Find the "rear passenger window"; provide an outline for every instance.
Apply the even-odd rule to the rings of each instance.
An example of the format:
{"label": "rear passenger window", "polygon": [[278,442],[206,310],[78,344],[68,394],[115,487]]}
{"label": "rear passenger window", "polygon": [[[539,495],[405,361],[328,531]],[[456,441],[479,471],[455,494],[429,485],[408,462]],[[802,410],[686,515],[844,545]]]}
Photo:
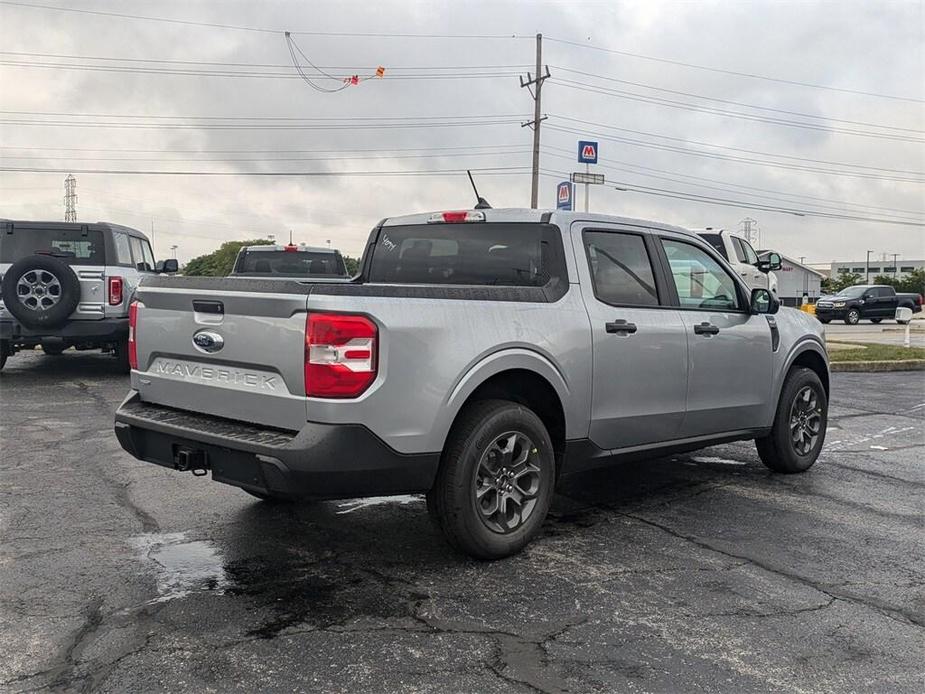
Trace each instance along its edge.
{"label": "rear passenger window", "polygon": [[614,305],[653,306],[659,303],[652,266],[642,237],[635,234],[589,230],[583,232],[583,239],[596,298],[605,303]]}
{"label": "rear passenger window", "polygon": [[411,284],[518,286],[543,286],[556,278],[565,278],[564,259],[559,231],[555,226],[536,223],[472,223],[444,224],[440,223],[386,227],[381,229],[370,263],[369,280],[373,282]]}
{"label": "rear passenger window", "polygon": [[129,243],[128,236],[119,232],[114,232],[113,236],[116,255],[116,265],[133,266],[131,251]]}

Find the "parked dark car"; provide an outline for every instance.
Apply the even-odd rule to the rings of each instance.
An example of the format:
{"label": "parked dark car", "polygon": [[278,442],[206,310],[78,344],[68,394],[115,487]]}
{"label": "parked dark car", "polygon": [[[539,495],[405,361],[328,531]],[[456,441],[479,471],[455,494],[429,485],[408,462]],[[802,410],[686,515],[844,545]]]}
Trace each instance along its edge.
{"label": "parked dark car", "polygon": [[878,324],[884,319],[894,319],[898,307],[909,307],[914,313],[922,311],[922,296],[918,294],[897,294],[892,286],[885,285],[856,285],[841,290],[837,294],[820,298],[816,305],[816,316],[823,323],[828,323],[834,319],[844,320],[845,324],[854,325],[864,318]]}

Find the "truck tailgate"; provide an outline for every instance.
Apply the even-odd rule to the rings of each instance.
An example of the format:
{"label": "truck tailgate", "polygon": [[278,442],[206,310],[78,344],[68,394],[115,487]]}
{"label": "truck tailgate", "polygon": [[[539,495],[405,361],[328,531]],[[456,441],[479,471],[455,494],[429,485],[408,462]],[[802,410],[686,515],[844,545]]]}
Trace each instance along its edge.
{"label": "truck tailgate", "polygon": [[134,296],[139,303],[136,332],[138,369],[132,373],[132,385],[144,401],[255,423],[296,430],[305,424],[304,364],[306,303],[312,285],[290,282],[237,279],[152,277],[144,280]]}

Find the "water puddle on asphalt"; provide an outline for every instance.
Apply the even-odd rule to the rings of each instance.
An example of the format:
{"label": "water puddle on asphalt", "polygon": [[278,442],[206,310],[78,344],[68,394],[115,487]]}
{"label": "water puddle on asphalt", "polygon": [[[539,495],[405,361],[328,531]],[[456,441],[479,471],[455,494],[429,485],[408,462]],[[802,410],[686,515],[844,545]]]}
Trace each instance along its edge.
{"label": "water puddle on asphalt", "polygon": [[711,464],[740,465],[746,465],[747,462],[708,456],[695,456],[690,459],[696,463]]}
{"label": "water puddle on asphalt", "polygon": [[158,596],[153,602],[163,602],[184,597],[194,592],[205,591],[223,592],[230,582],[225,570],[222,555],[212,542],[200,540],[188,540],[185,533],[154,533],[137,536],[128,540],[137,552],[140,560],[151,565],[155,573]]}
{"label": "water puddle on asphalt", "polygon": [[337,504],[339,509],[336,513],[339,515],[353,512],[358,510],[375,506],[390,504],[395,504],[406,505],[423,501],[423,497],[419,495],[399,495],[395,496],[387,496],[360,498]]}

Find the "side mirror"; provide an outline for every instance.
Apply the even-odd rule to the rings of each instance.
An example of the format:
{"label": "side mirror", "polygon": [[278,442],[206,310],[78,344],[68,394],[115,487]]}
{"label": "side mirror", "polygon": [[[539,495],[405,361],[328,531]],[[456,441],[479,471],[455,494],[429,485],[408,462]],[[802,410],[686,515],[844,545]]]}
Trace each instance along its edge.
{"label": "side mirror", "polygon": [[782,269],[782,260],[781,255],[775,252],[771,252],[768,256],[769,268],[772,271],[778,271]]}
{"label": "side mirror", "polygon": [[165,273],[170,274],[178,272],[178,260],[170,258],[165,260],[157,261],[155,268],[156,273]]}
{"label": "side mirror", "polygon": [[752,314],[776,314],[780,307],[780,301],[769,290],[762,288],[757,288],[752,290],[750,301],[750,309]]}

